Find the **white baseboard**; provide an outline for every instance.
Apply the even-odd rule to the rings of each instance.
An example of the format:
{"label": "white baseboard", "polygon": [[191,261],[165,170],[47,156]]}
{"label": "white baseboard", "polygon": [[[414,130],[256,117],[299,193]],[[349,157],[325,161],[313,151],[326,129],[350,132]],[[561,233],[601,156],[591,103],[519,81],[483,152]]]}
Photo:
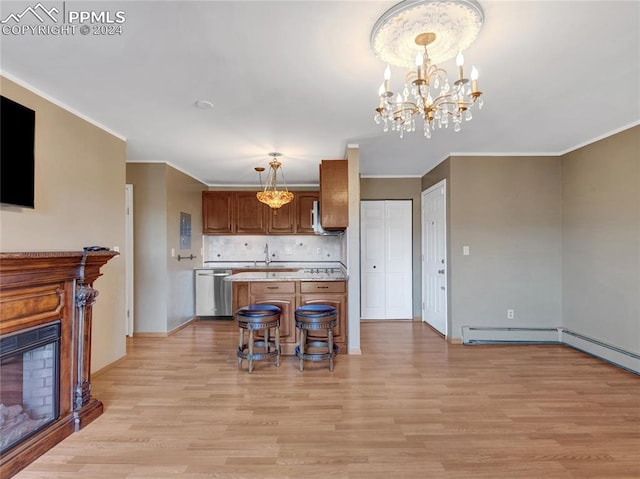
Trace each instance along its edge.
{"label": "white baseboard", "polygon": [[640,355],[604,343],[563,328],[513,328],[491,327],[480,327],[462,326],[462,343],[467,345],[478,344],[512,343],[533,344],[539,343],[548,344],[563,344],[591,355],[634,373],[640,375]]}

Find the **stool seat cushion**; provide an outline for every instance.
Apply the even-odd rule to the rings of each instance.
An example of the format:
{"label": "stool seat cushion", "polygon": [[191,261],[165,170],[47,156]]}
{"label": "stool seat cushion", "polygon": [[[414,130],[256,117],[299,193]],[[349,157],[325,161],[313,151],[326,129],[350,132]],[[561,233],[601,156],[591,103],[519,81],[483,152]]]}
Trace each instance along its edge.
{"label": "stool seat cushion", "polygon": [[310,304],[298,307],[295,311],[295,316],[304,319],[309,319],[311,320],[325,318],[337,315],[337,309],[332,306],[321,304]]}
{"label": "stool seat cushion", "polygon": [[253,311],[265,311],[276,312],[280,313],[281,312],[281,308],[275,305],[267,304],[253,304],[243,308]]}
{"label": "stool seat cushion", "polygon": [[272,305],[251,305],[240,309],[236,311],[236,316],[244,318],[254,319],[258,318],[262,318],[282,313],[279,307]]}

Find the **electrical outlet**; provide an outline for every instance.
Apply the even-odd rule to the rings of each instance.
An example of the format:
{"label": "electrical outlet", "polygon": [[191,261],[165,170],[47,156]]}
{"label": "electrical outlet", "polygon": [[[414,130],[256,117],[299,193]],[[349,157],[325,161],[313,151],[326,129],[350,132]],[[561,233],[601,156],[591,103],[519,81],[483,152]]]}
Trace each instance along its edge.
{"label": "electrical outlet", "polygon": [[512,309],[508,309],[507,312],[507,319],[514,319],[514,310]]}
{"label": "electrical outlet", "polygon": [[285,250],[285,254],[288,255],[292,255],[292,249],[290,247],[286,247]]}
{"label": "electrical outlet", "polygon": [[322,249],[323,248],[320,247],[316,248],[316,253],[317,255],[321,255],[322,253]]}
{"label": "electrical outlet", "polygon": [[171,248],[171,257],[175,257],[176,256],[176,252],[175,248]]}

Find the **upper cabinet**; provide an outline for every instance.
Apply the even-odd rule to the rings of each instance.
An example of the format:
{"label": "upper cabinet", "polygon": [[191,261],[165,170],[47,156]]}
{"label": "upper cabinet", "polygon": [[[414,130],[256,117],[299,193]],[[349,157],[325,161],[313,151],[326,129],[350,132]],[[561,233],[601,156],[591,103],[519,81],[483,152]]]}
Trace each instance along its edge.
{"label": "upper cabinet", "polygon": [[258,201],[255,191],[239,191],[233,193],[235,197],[235,219],[236,225],[235,233],[240,234],[262,234],[266,233],[266,213],[269,208],[265,204]]}
{"label": "upper cabinet", "polygon": [[296,229],[296,234],[314,234],[312,217],[313,203],[319,200],[319,192],[315,191],[309,191],[307,192],[300,192],[296,193],[295,201]]}
{"label": "upper cabinet", "polygon": [[322,160],[320,167],[320,214],[322,227],[326,230],[345,230],[348,226],[348,160]]}
{"label": "upper cabinet", "polygon": [[212,235],[247,234],[255,235],[266,234],[314,234],[311,222],[311,213],[313,206],[313,201],[318,200],[319,193],[314,191],[294,192],[294,200],[278,209],[273,210],[257,200],[255,191],[204,191],[202,196],[203,234]]}
{"label": "upper cabinet", "polygon": [[267,217],[267,234],[293,234],[296,232],[295,215],[295,203],[297,195],[295,195],[293,201],[284,205],[278,209],[267,208],[266,219]]}
{"label": "upper cabinet", "polygon": [[203,234],[231,234],[235,232],[235,225],[233,221],[233,208],[232,193],[227,191],[203,191],[202,196]]}

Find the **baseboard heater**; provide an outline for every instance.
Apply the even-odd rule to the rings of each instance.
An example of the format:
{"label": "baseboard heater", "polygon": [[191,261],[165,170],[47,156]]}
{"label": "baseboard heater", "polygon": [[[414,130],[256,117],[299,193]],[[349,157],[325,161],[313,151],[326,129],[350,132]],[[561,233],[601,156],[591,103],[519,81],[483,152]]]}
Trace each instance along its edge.
{"label": "baseboard heater", "polygon": [[563,344],[601,359],[636,374],[640,375],[640,355],[622,349],[582,335],[563,328],[515,328],[493,327],[480,327],[462,326],[462,343],[467,345],[480,344],[498,344],[502,343],[517,344]]}

